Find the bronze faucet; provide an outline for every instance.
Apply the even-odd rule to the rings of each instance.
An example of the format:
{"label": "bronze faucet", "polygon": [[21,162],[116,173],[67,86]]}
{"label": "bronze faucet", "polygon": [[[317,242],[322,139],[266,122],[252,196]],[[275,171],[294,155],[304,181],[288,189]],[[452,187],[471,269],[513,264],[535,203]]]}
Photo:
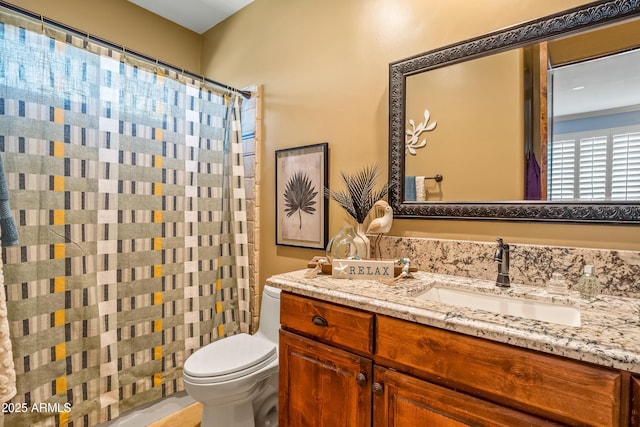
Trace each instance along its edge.
{"label": "bronze faucet", "polygon": [[496,286],[503,287],[510,287],[509,268],[509,245],[503,242],[502,238],[497,238],[498,246],[494,254],[494,260],[498,265],[498,274],[496,282]]}

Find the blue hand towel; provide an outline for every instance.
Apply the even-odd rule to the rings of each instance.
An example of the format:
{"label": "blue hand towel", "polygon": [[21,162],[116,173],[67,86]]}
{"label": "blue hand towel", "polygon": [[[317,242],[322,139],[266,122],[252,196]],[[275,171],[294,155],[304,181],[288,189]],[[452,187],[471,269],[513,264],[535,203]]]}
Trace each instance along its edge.
{"label": "blue hand towel", "polygon": [[405,176],[405,195],[404,200],[407,201],[416,201],[416,180],[415,176]]}
{"label": "blue hand towel", "polygon": [[14,218],[10,210],[9,201],[9,193],[6,181],[2,157],[0,154],[0,238],[2,247],[13,246],[18,245],[18,233]]}

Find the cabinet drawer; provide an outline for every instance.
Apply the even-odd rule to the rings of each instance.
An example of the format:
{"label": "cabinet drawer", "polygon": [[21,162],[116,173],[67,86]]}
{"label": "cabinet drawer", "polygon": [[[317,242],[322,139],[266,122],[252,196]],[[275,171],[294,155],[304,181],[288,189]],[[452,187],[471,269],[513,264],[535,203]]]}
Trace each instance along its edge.
{"label": "cabinet drawer", "polygon": [[280,317],[281,327],[316,339],[320,341],[357,352],[369,355],[373,353],[373,343],[374,315],[369,313],[337,305],[324,303],[320,301],[283,292],[281,296],[281,312]]}
{"label": "cabinet drawer", "polygon": [[396,367],[440,384],[531,413],[571,425],[616,426],[620,424],[621,372],[615,371],[498,343],[386,317],[380,315],[377,320],[376,351],[376,362],[392,367]]}

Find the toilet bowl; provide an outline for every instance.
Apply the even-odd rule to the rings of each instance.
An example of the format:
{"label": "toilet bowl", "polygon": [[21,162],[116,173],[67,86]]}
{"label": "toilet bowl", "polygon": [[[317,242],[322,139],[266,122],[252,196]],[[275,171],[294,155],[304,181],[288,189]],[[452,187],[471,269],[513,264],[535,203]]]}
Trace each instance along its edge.
{"label": "toilet bowl", "polygon": [[193,353],[185,362],[183,372],[183,381],[188,394],[203,405],[201,427],[277,427],[278,346],[280,290],[266,285],[263,290],[260,317],[260,326],[258,332],[253,335],[242,333],[219,340],[205,346]]}

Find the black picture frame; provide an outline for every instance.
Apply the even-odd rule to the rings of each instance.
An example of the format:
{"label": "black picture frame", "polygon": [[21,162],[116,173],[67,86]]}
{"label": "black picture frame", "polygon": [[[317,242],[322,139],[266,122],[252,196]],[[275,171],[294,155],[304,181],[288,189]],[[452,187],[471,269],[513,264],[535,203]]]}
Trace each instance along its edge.
{"label": "black picture frame", "polygon": [[275,151],[276,195],[276,245],[310,248],[315,249],[324,249],[328,241],[328,201],[324,196],[324,188],[328,188],[328,142],[277,150]]}

